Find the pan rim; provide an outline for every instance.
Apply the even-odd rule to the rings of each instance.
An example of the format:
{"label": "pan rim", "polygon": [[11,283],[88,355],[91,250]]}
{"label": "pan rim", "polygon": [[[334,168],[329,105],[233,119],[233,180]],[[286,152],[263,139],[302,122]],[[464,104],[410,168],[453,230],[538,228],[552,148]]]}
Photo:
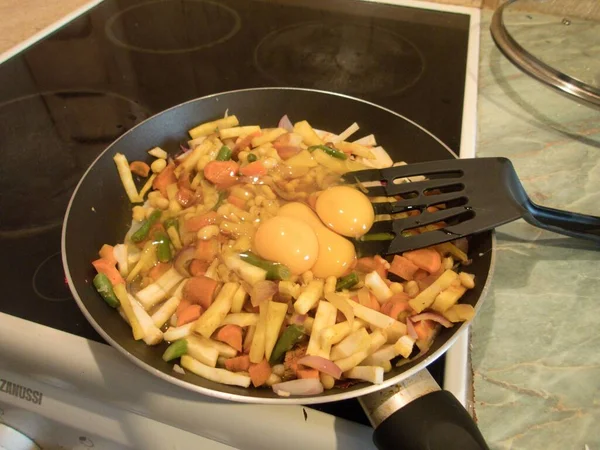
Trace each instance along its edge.
{"label": "pan rim", "polygon": [[[90,313],[79,295],[72,279],[66,255],[66,231],[72,205],[81,186],[91,170],[103,156],[107,152],[122,139],[142,125],[186,104],[230,94],[252,91],[285,90],[312,92],[344,98],[373,106],[401,118],[420,129],[444,147],[454,158],[458,158],[457,154],[435,135],[419,124],[392,110],[371,102],[349,95],[329,91],[305,88],[269,86],[226,91],[200,97],[175,105],[144,120],[112,142],[90,165],[80,179],[69,201],[63,221],[61,233],[61,258],[69,288],[80,309],[88,321],[103,339],[121,354],[139,367],[165,381],[188,390],[215,398],[240,403],[274,405],[306,405],[332,402],[360,397],[387,388],[405,380],[425,369],[446,352],[462,333],[466,332],[472,322],[462,322],[457,331],[439,348],[413,367],[394,376],[379,384],[366,385],[358,389],[328,395],[324,393],[318,396],[269,398],[249,396],[218,391],[191,383],[161,371],[132,354],[106,333]],[[475,305],[475,318],[488,292],[495,268],[496,258],[496,233],[492,229],[491,233],[490,265],[487,278],[481,293]]]}

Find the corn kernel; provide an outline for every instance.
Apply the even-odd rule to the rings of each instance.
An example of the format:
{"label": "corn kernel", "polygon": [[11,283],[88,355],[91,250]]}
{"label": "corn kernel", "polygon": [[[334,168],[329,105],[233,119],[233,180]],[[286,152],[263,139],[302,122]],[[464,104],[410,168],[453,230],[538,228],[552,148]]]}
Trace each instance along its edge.
{"label": "corn kernel", "polygon": [[151,165],[151,169],[153,173],[159,173],[163,170],[164,170],[167,164],[166,160],[164,159],[156,159]]}

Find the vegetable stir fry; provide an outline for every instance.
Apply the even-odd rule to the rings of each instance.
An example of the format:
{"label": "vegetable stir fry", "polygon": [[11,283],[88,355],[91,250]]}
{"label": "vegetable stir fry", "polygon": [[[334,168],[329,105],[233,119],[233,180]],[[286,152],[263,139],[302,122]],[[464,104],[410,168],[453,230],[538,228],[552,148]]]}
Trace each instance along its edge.
{"label": "vegetable stir fry", "polygon": [[[279,396],[320,394],[324,390],[360,382],[381,383],[393,365],[401,365],[427,351],[440,328],[473,318],[473,306],[458,303],[463,294],[474,287],[474,276],[459,269],[467,260],[466,240],[413,251],[385,259],[380,256],[358,257],[352,240],[363,237],[380,217],[375,216],[371,201],[398,201],[398,197],[369,199],[360,190],[365,188],[341,183],[344,173],[372,167],[388,167],[394,163],[372,135],[349,141],[360,128],[355,123],[338,135],[313,128],[306,120],[293,124],[285,115],[276,128],[240,124],[234,114],[190,129],[190,139],[179,155],[171,155],[157,147],[148,151],[153,161],[128,161],[122,153],[113,157],[132,207],[132,225],[121,244],[103,246],[93,264],[97,274],[92,282],[108,306],[116,309],[131,327],[133,338],[149,345],[168,343],[162,359],[174,362],[177,373],[186,370],[213,381],[245,387],[271,387]],[[443,223],[411,231],[424,232]],[[397,217],[420,213],[408,210]]]}

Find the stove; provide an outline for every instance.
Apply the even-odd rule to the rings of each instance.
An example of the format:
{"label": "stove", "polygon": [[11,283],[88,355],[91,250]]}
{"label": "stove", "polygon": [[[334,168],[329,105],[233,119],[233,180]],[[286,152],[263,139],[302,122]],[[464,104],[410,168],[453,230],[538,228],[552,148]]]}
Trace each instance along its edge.
{"label": "stove", "polygon": [[[179,103],[208,94],[249,87],[290,86],[330,90],[362,98],[392,109],[425,127],[462,156],[474,156],[479,19],[478,10],[412,1],[306,0],[261,1],[257,0],[106,0],[98,4],[91,3],[71,21],[41,34],[32,46],[5,54],[0,70],[0,244],[7,256],[0,263],[6,286],[0,304],[0,376],[22,385],[40,385],[41,391],[57,391],[51,398],[66,411],[83,398],[89,399],[87,412],[105,407],[100,374],[120,369],[145,382],[161,403],[131,395],[131,390],[123,389],[123,398],[108,402],[122,415],[124,410],[165,427],[208,436],[211,442],[233,443],[225,428],[201,433],[185,421],[156,412],[173,398],[195,399],[197,403],[185,406],[193,414],[204,414],[203,404],[224,408],[221,402],[182,391],[129,366],[93,329],[80,312],[66,284],[60,256],[60,232],[67,203],[78,180],[94,158],[119,136],[150,116]],[[306,410],[339,444],[340,434],[349,436],[346,448],[364,448],[370,444],[367,419],[356,400],[305,407],[285,407],[286,414]],[[465,402],[467,381],[467,336],[463,336],[446,356],[431,366],[432,375]],[[251,410],[275,421],[281,408],[228,404],[222,420]],[[4,402],[12,402],[9,410],[19,417],[20,400],[0,393],[0,414]],[[127,449],[132,437],[126,435],[121,442]],[[247,448],[268,448],[244,441]],[[326,440],[316,444],[318,448],[329,448]],[[128,386],[135,391],[137,384],[127,379]],[[63,368],[48,359],[64,361]],[[40,354],[40,339],[47,349]],[[6,413],[0,419],[9,424]],[[76,444],[86,447],[84,439]]]}

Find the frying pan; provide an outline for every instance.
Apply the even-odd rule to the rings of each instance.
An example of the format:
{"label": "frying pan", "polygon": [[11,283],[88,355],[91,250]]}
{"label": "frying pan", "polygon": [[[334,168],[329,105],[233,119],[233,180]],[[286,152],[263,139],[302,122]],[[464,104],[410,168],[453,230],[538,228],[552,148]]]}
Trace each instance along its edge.
{"label": "frying pan", "polygon": [[[154,116],[125,133],[97,158],[82,177],[70,201],[63,225],[62,242],[63,263],[70,288],[82,312],[101,336],[134,363],[163,380],[206,395],[239,402],[286,405],[331,402],[362,396],[361,402],[375,428],[374,439],[377,447],[417,449],[472,449],[487,448],[479,432],[467,413],[451,394],[440,390],[425,368],[446,351],[467,324],[442,330],[427,354],[386,374],[382,385],[361,383],[345,389],[335,388],[316,396],[283,398],[276,395],[269,389],[247,389],[215,383],[190,373],[179,375],[161,357],[167,344],[152,347],[132,339],[131,329],[116,312],[102,301],[92,285],[94,271],[91,264],[102,244],[121,242],[130,224],[132,207],[124,191],[113,161],[114,153],[124,153],[129,161],[148,159],[147,150],[158,145],[173,155],[179,150],[179,143],[188,139],[187,130],[200,123],[222,117],[226,109],[237,115],[241,123],[275,127],[282,115],[287,113],[293,120],[309,120],[317,129],[342,130],[354,121],[360,124],[362,136],[372,133],[395,161],[418,162],[454,158],[455,154],[442,142],[424,128],[395,112],[362,100],[328,92],[294,88],[257,88],[216,94],[186,102]],[[469,254],[473,261],[468,270],[475,274],[476,287],[465,294],[463,301],[479,309],[488,285],[494,258],[494,234],[487,232],[471,237]]]}

